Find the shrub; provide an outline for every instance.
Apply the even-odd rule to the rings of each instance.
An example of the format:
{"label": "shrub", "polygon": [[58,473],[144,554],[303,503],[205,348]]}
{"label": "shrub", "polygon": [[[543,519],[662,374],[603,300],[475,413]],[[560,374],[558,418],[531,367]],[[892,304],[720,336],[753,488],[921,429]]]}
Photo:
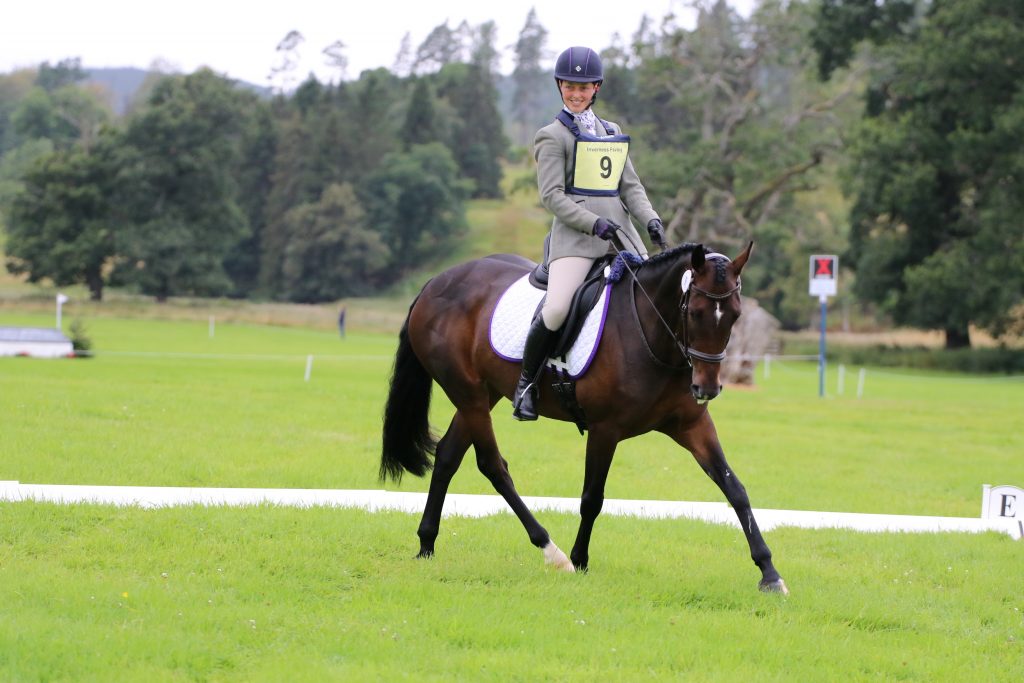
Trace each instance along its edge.
{"label": "shrub", "polygon": [[92,348],[92,340],[88,335],[83,321],[79,319],[74,319],[70,326],[70,335],[74,350],[77,355],[87,355]]}

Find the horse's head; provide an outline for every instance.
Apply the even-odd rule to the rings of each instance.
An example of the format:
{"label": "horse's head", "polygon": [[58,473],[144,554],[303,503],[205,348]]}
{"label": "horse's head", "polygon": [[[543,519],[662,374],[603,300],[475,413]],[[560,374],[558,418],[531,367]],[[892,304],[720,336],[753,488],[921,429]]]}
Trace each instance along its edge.
{"label": "horse's head", "polygon": [[753,246],[752,242],[733,260],[719,253],[708,252],[702,245],[697,245],[692,252],[689,267],[683,271],[681,282],[682,296],[681,303],[680,340],[692,368],[691,393],[699,404],[715,398],[721,391],[720,364],[725,356],[725,350],[730,338],[731,330],[741,311],[740,291],[741,287],[740,273],[748,260]]}

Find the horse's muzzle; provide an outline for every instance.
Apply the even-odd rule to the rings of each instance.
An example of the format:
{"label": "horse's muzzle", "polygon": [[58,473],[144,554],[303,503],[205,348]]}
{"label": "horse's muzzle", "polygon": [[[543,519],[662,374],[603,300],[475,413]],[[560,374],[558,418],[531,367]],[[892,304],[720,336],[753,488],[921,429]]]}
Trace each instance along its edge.
{"label": "horse's muzzle", "polygon": [[693,383],[690,388],[691,394],[698,404],[703,404],[717,397],[722,392],[722,384],[717,384],[709,386]]}

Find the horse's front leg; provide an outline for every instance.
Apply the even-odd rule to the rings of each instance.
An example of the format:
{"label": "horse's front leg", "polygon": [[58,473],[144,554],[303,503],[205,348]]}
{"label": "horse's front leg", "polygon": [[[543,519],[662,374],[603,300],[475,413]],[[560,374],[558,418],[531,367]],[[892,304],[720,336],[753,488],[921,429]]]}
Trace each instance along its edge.
{"label": "horse's front leg", "polygon": [[618,441],[618,435],[607,433],[598,426],[592,427],[587,441],[584,483],[581,497],[580,512],[581,520],[576,540],[570,554],[571,561],[578,570],[587,570],[589,561],[589,545],[594,524],[603,507],[606,481]]}
{"label": "horse's front leg", "polygon": [[772,563],[772,554],[754,518],[746,490],[727,462],[710,415],[706,411],[697,421],[684,428],[677,428],[665,432],[691,452],[704,471],[719,487],[736,513],[748,543],[753,561],[763,573],[759,586],[762,591],[788,593],[788,588]]}

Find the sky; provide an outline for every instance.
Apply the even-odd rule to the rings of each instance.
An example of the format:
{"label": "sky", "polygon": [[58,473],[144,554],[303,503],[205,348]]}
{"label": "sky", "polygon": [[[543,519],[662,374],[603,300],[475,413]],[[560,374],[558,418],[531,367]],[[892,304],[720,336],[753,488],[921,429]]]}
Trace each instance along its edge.
{"label": "sky", "polygon": [[[473,27],[493,19],[498,28],[497,50],[510,55],[531,7],[537,7],[538,20],[548,32],[547,47],[551,65],[559,51],[572,45],[587,45],[599,49],[609,46],[616,31],[627,43],[645,14],[658,23],[669,13],[677,15],[684,26],[692,25],[693,12],[684,0],[643,0],[537,3],[532,0],[445,0],[441,2],[397,2],[390,0],[285,0],[276,2],[224,0],[177,0],[157,3],[140,0],[52,0],[46,3],[15,0],[0,8],[0,73],[79,56],[86,68],[126,66],[145,68],[162,61],[164,69],[189,73],[204,65],[228,77],[269,86],[268,75],[281,59],[276,47],[290,30],[298,31],[306,40],[299,46],[301,79],[312,70],[323,81],[336,80],[336,74],[325,65],[321,51],[340,39],[348,61],[347,78],[355,78],[364,69],[393,66],[404,35],[409,32],[414,50],[433,28],[445,22],[453,29],[466,19]],[[743,14],[754,0],[730,0]],[[507,57],[499,69],[507,74],[513,65]],[[602,6],[615,7],[615,12],[597,10]]]}

